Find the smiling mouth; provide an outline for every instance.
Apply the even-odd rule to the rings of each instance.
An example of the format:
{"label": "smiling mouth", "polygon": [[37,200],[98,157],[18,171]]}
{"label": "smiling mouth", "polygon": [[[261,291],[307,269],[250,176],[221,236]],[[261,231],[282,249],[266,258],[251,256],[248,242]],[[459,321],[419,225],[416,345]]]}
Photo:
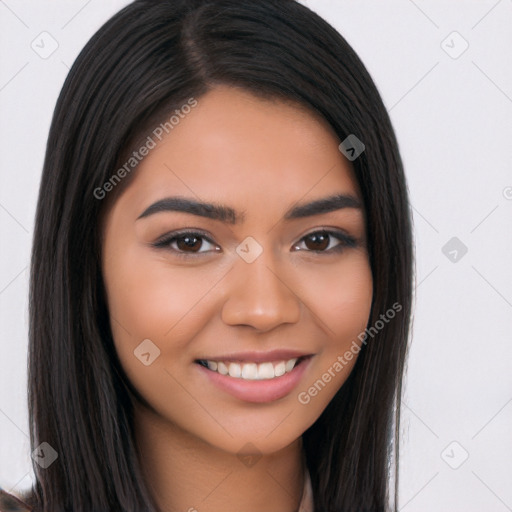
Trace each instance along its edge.
{"label": "smiling mouth", "polygon": [[279,360],[259,363],[249,362],[245,363],[241,361],[239,362],[204,360],[196,360],[197,363],[211,371],[222,375],[244,380],[271,380],[282,376],[290,372],[304,360],[311,356],[301,356],[303,357],[293,358],[285,360]]}

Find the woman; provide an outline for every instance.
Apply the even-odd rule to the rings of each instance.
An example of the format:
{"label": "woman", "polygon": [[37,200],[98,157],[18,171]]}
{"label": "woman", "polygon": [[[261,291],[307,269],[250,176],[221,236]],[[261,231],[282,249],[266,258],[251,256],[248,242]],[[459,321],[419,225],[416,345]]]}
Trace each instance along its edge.
{"label": "woman", "polygon": [[412,256],[410,213],[402,164],[392,126],[374,83],[353,50],[331,26],[295,0],[137,0],[108,21],[87,44],[71,70],[58,100],[50,132],[38,204],[31,270],[29,393],[31,436],[36,484],[24,501],[36,511],[172,511],[373,511],[396,510],[400,399],[411,312]]}

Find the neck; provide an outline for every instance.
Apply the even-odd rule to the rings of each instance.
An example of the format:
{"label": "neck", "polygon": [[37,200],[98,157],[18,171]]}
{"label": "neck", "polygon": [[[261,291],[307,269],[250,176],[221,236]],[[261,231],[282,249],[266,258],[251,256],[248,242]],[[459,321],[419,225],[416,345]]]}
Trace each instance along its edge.
{"label": "neck", "polygon": [[258,459],[243,458],[234,453],[230,453],[213,446],[168,422],[150,411],[136,408],[135,421],[136,438],[143,474],[160,512],[199,512],[203,510],[210,512],[261,512],[297,512],[300,503],[304,481],[304,460],[302,452],[302,437],[278,452],[270,454],[264,454]]}

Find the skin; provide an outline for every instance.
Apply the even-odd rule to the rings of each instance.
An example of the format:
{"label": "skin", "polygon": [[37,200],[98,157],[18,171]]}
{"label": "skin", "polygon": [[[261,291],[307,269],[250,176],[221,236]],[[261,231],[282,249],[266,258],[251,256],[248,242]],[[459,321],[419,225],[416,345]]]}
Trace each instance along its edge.
{"label": "skin", "polygon": [[[241,89],[219,86],[198,99],[198,105],[142,160],[129,183],[107,212],[102,226],[103,244],[102,264],[115,347],[127,377],[146,403],[136,402],[135,427],[142,469],[162,511],[246,511],[291,512],[297,510],[303,486],[302,433],[313,424],[345,381],[358,358],[354,356],[306,406],[296,398],[326,372],[366,327],[372,301],[372,280],[366,244],[364,207],[350,162],[338,151],[339,139],[322,117],[291,103],[260,99]],[[288,396],[265,403],[251,403],[236,398],[213,385],[195,360],[240,351],[266,351],[278,348],[296,349],[313,355],[298,385]],[[183,212],[165,211],[137,219],[153,202],[169,196],[179,196],[229,206],[244,216],[243,222],[232,224]],[[347,194],[359,199],[362,208],[347,208],[292,220],[282,218],[291,207],[335,194]],[[192,251],[176,241],[159,249],[151,245],[167,234],[184,229],[205,231],[210,241],[202,238]],[[342,251],[327,250],[305,236],[323,230],[340,230],[357,240],[354,248],[331,236],[328,247],[342,247]],[[160,349],[160,355],[147,367],[133,353],[143,339],[149,339]],[[235,250],[250,235],[264,249],[258,258],[248,264]],[[260,459],[247,465],[237,455],[249,442]]]}

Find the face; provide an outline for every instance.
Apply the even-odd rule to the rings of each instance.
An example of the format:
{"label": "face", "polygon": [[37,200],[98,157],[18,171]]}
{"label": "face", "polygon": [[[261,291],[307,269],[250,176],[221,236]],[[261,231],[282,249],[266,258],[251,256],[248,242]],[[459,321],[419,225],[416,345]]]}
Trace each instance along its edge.
{"label": "face", "polygon": [[[357,360],[358,336],[366,328],[372,300],[372,279],[366,246],[365,211],[352,168],[338,148],[340,141],[325,121],[306,110],[287,103],[258,99],[248,92],[222,86],[208,92],[174,127],[141,161],[128,185],[109,209],[104,219],[102,264],[115,347],[127,377],[152,410],[144,411],[171,431],[178,431],[234,454],[250,442],[262,453],[272,453],[290,444],[312,425],[345,381]],[[353,358],[344,357],[348,350]]]}

